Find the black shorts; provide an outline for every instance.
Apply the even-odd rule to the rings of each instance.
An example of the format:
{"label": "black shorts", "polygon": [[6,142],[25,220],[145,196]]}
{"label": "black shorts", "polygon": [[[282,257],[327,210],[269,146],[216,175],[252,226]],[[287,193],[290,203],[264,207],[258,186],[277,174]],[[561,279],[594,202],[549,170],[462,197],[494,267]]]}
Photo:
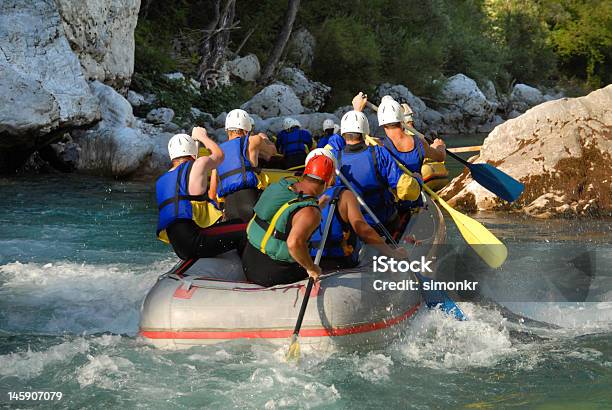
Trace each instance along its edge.
{"label": "black shorts", "polygon": [[228,221],[233,219],[240,220],[245,223],[248,223],[253,216],[254,212],[254,207],[258,200],[260,192],[257,188],[251,188],[249,189],[243,189],[230,194],[224,197],[224,219]]}
{"label": "black shorts", "polygon": [[259,285],[267,287],[282,284],[288,284],[297,282],[306,279],[308,276],[306,271],[300,264],[273,260],[269,256],[262,253],[247,241],[244,250],[242,257],[243,269],[248,280]]}
{"label": "black shorts", "polygon": [[294,154],[287,156],[285,156],[285,169],[287,169],[306,164],[305,163],[306,156],[306,153],[297,153],[299,154]]}
{"label": "black shorts", "polygon": [[179,219],[170,224],[166,229],[167,235],[174,250],[178,257],[184,260],[195,258],[199,258],[214,257],[233,249],[236,249],[241,252],[246,240],[246,224],[236,220],[219,223],[206,228],[200,228],[193,220],[185,219]]}

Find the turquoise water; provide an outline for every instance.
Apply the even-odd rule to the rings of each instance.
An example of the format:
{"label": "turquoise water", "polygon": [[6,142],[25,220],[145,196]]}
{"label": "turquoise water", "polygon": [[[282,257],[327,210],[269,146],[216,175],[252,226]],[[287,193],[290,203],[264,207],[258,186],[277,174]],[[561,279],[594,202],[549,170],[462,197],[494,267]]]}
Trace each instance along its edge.
{"label": "turquoise water", "polygon": [[[461,302],[471,320],[458,323],[435,311],[422,310],[403,328],[403,335],[385,350],[365,352],[306,353],[300,365],[284,363],[284,350],[262,342],[225,344],[176,352],[154,350],[136,336],[140,303],[158,275],[174,265],[172,251],[154,238],[156,214],[150,184],[109,180],[73,175],[0,178],[0,341],[0,407],[7,405],[22,408],[47,406],[44,402],[9,402],[7,391],[62,391],[63,399],[53,405],[58,408],[138,407],[157,408],[416,408],[610,408],[612,396],[612,295],[608,276],[612,262],[612,221],[539,221],[501,215],[476,216],[508,243],[512,258],[495,280],[509,280],[512,285],[550,275],[564,276],[563,268],[548,269],[546,252],[554,245],[563,249],[585,247],[596,254],[596,278],[591,285],[596,291],[582,303],[491,303]],[[450,242],[460,244],[457,234],[449,221]]]}

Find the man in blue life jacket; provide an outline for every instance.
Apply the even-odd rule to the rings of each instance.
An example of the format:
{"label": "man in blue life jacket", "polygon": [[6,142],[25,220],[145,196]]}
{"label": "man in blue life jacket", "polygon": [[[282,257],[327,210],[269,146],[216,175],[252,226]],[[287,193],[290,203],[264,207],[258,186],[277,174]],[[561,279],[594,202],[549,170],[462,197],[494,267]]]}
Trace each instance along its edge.
{"label": "man in blue life jacket", "polygon": [[[359,262],[359,252],[363,243],[374,246],[381,254],[403,260],[407,255],[407,251],[403,248],[394,249],[387,245],[384,240],[366,221],[363,215],[358,201],[352,192],[347,188],[341,185],[337,185],[327,189],[323,194],[324,200],[319,201],[326,204],[322,210],[321,223],[311,236],[309,244],[311,257],[315,257],[322,237],[324,228],[330,209],[329,204],[333,201],[337,201],[333,217],[325,244],[320,265],[323,270],[330,270],[351,268],[357,266]],[[306,164],[313,157],[317,155],[325,155],[334,161],[334,167],[337,161],[331,152],[325,149],[317,148],[307,155]]]}
{"label": "man in blue life jacket", "polygon": [[235,109],[226,114],[225,129],[229,140],[219,145],[225,156],[224,160],[211,175],[211,187],[208,194],[212,198],[218,197],[224,199],[224,220],[240,220],[246,223],[250,220],[253,214],[253,208],[260,194],[258,187],[259,182],[258,175],[259,156],[268,159],[276,153],[276,148],[269,140],[265,134],[251,134],[253,123],[252,119],[245,110]]}
{"label": "man in blue life jacket", "polygon": [[[366,145],[365,138],[370,132],[367,117],[362,113],[368,98],[361,92],[353,100],[353,110],[346,113],[343,117],[341,123],[341,133],[346,145],[341,149],[332,151],[336,157],[341,171],[354,188],[389,231],[394,232],[398,227],[399,217],[395,204],[395,196],[400,200],[416,200],[420,195],[422,184],[422,176],[418,173],[414,173],[412,177],[403,173],[386,149],[377,145],[373,146]],[[366,221],[372,226],[376,225],[369,215],[365,215]]]}
{"label": "man in blue life jacket", "polygon": [[307,154],[312,147],[313,143],[312,135],[307,130],[301,129],[301,125],[299,121],[289,117],[286,117],[283,122],[283,130],[277,134],[276,145],[278,152],[284,155],[285,167],[287,169],[303,164]]}
{"label": "man in blue life jacket", "polygon": [[328,119],[324,120],[322,125],[323,133],[319,138],[317,142],[317,148],[324,148],[328,143],[329,139],[335,132],[335,125],[333,120],[328,118]]}
{"label": "man in blue life jacket", "polygon": [[[378,108],[377,114],[379,125],[383,127],[386,135],[383,140],[384,147],[388,149],[394,159],[398,160],[409,170],[414,173],[416,172],[420,173],[424,160],[427,158],[437,161],[444,162],[446,155],[444,142],[438,138],[430,146],[424,139],[419,137],[412,131],[407,126],[413,125],[412,118],[412,111],[408,105],[402,106],[390,96],[384,96]],[[406,201],[400,201],[399,206],[401,211],[418,205],[420,202]]]}
{"label": "man in blue life jacket", "polygon": [[317,280],[321,272],[319,266],[315,265],[309,251],[308,243],[311,236],[321,223],[319,196],[334,182],[335,170],[333,162],[328,156],[318,155],[311,158],[307,163],[302,178],[283,178],[277,183],[271,184],[262,194],[255,207],[255,214],[247,229],[247,243],[244,250],[242,259],[245,275],[250,281],[266,287],[281,284],[292,283],[310,277]]}
{"label": "man in blue life jacket", "polygon": [[[159,213],[157,235],[160,240],[171,244],[177,256],[185,260],[193,258],[212,257],[238,247],[244,240],[244,225],[215,224],[221,217],[221,213],[210,200],[206,194],[208,173],[222,162],[224,157],[223,153],[217,144],[209,138],[204,128],[195,127],[192,132],[193,137],[186,134],[173,135],[168,144],[169,157],[172,162],[171,169],[159,177],[156,183],[156,196]],[[198,150],[196,141],[202,142],[211,152],[210,156],[197,158]]]}

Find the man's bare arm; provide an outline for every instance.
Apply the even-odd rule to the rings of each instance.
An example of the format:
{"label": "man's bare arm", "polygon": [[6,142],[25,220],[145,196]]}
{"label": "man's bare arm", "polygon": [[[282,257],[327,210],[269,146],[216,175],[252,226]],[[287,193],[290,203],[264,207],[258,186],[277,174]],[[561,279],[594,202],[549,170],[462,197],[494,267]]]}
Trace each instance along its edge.
{"label": "man's bare arm", "polygon": [[317,279],[321,272],[320,268],[316,265],[310,255],[308,245],[308,240],[314,231],[319,227],[321,220],[321,215],[317,208],[311,207],[305,207],[296,212],[292,218],[292,226],[287,241],[287,245],[291,256],[308,272],[309,276]]}

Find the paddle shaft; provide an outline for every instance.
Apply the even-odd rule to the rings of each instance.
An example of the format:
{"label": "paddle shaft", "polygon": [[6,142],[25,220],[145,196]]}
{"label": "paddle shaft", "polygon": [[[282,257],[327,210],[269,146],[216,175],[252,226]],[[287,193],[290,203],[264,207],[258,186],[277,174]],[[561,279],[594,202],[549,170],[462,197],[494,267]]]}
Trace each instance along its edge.
{"label": "paddle shaft", "polygon": [[[330,206],[323,233],[320,244],[315,257],[314,264],[318,265],[321,259],[325,244],[331,224],[336,206],[337,198],[333,198],[329,206]],[[294,330],[293,335],[298,336],[302,325],[303,320],[314,282],[313,278],[309,276],[309,280],[305,292],[304,299],[303,299],[298,317]]]}

